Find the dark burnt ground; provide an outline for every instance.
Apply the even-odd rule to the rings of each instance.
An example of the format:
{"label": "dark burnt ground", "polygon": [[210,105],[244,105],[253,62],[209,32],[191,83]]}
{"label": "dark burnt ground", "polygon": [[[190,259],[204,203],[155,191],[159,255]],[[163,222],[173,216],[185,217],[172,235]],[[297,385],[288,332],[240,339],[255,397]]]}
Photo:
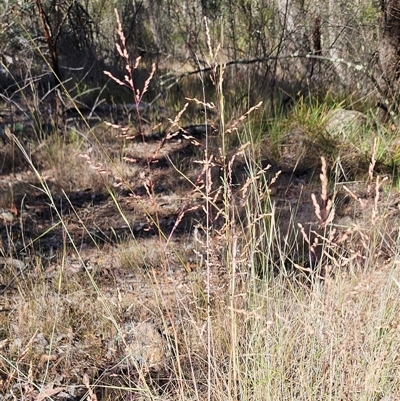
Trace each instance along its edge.
{"label": "dark burnt ground", "polygon": [[[3,254],[17,258],[25,258],[36,254],[47,259],[56,255],[64,246],[71,247],[73,243],[78,249],[101,246],[105,244],[119,244],[131,238],[151,238],[161,234],[167,238],[172,235],[177,238],[190,236],[195,225],[205,225],[204,198],[201,193],[205,180],[203,165],[206,133],[214,145],[209,148],[214,157],[212,170],[213,194],[217,193],[222,181],[223,170],[218,147],[218,128],[211,125],[188,125],[183,128],[167,131],[147,129],[143,135],[131,128],[122,131],[100,144],[105,147],[111,160],[118,160],[127,169],[121,178],[111,172],[101,185],[74,189],[74,183],[64,187],[62,182],[74,181],[68,177],[70,170],[68,164],[61,173],[56,171],[57,167],[47,165],[42,161],[40,152],[33,152],[32,160],[45,180],[53,199],[43,192],[40,182],[8,136],[6,126],[15,127],[12,131],[27,148],[31,146],[32,134],[22,134],[16,130],[18,117],[21,124],[27,124],[25,113],[18,112],[12,125],[4,112],[1,128],[3,132],[3,165],[0,183],[2,195],[0,232]],[[311,198],[313,192],[317,197],[321,190],[319,178],[318,148],[308,150],[313,144],[304,142],[303,136],[296,139],[292,137],[286,153],[292,149],[291,157],[282,157],[282,165],[267,152],[262,157],[260,168],[272,164],[272,168],[265,172],[267,182],[272,180],[278,171],[282,171],[270,188],[270,203],[275,206],[278,228],[288,244],[288,252],[298,253],[300,248],[304,248],[304,240],[299,236],[298,223],[302,224],[306,232],[322,232]],[[230,182],[240,216],[245,216],[240,190],[250,176],[243,156],[236,157],[234,147],[226,161],[235,158]],[[357,203],[347,194],[336,194],[336,216],[350,215],[353,220],[357,214]],[[76,168],[75,176],[84,176],[97,162],[96,157],[100,154],[87,151],[87,158]],[[215,198],[208,217],[211,224],[218,228],[223,224],[221,217],[216,219],[223,200],[221,194]],[[294,149],[299,147],[300,142],[307,149],[306,156],[299,162]],[[364,188],[355,188],[357,196],[367,199],[372,194],[363,194]],[[305,255],[297,256],[292,260],[302,264]],[[42,140],[49,141],[51,136]]]}
{"label": "dark burnt ground", "polygon": [[[42,192],[35,176],[31,173],[18,173],[18,179],[10,175],[2,177],[2,194],[12,192],[12,201],[3,210],[3,217],[0,229],[4,254],[19,258],[36,254],[48,258],[63,248],[65,244],[69,247],[74,243],[78,248],[100,246],[105,243],[118,244],[130,238],[148,238],[156,236],[161,232],[167,237],[172,234],[176,237],[189,236],[196,224],[205,224],[205,215],[202,209],[204,201],[199,193],[187,187],[185,180],[180,177],[167,159],[161,159],[151,165],[152,184],[151,195],[148,188],[143,184],[149,171],[147,164],[140,162],[135,164],[135,168],[144,173],[144,178],[128,188],[112,188],[114,199],[106,190],[96,191],[89,189],[63,193],[55,184],[52,193],[52,201]],[[299,219],[306,224],[315,219],[310,198],[311,191],[316,189],[313,178],[313,172],[298,174],[281,174],[272,186],[272,201],[277,204],[277,209],[289,222],[290,214],[296,208]],[[238,162],[235,167],[236,171],[234,190],[240,198],[239,190],[246,176],[246,167]],[[223,223],[214,219],[223,203],[220,197],[211,211],[211,223],[218,227]],[[187,158],[193,157],[190,143],[186,149],[180,148],[179,152]],[[219,167],[215,167],[213,173],[218,175]],[[192,176],[195,181],[198,171]],[[271,179],[275,174],[272,170],[270,174]],[[64,224],[59,224],[61,217]],[[48,185],[52,188],[50,179]],[[219,179],[215,178],[216,185]]]}
{"label": "dark burnt ground", "polygon": [[[186,211],[201,206],[197,196],[185,195],[185,181],[172,166],[171,162],[188,163],[201,148],[200,141],[204,140],[206,130],[216,130],[212,127],[197,125],[190,126],[171,132],[151,132],[146,135],[132,135],[128,141],[129,145],[117,157],[123,156],[125,164],[134,165],[135,173],[132,177],[127,176],[122,184],[113,178],[104,181],[110,186],[72,190],[65,190],[56,178],[57,172],[47,167],[40,157],[40,153],[32,157],[33,164],[38,164],[39,174],[44,177],[52,199],[44,192],[39,179],[30,169],[29,164],[9,138],[10,133],[15,134],[21,142],[29,148],[33,132],[26,131],[23,136],[3,120],[4,146],[8,150],[3,155],[3,167],[0,182],[2,194],[2,223],[0,227],[0,234],[2,241],[3,254],[15,257],[23,257],[31,254],[52,255],[65,245],[70,246],[72,241],[78,248],[85,246],[96,246],[106,243],[118,243],[132,237],[146,238],[161,234],[168,236],[173,232],[177,236],[190,232],[195,220],[202,219],[196,210]],[[78,175],[86,175],[89,168],[84,162]],[[62,174],[61,180],[68,181],[68,168]],[[113,157],[114,146],[109,155]]]}

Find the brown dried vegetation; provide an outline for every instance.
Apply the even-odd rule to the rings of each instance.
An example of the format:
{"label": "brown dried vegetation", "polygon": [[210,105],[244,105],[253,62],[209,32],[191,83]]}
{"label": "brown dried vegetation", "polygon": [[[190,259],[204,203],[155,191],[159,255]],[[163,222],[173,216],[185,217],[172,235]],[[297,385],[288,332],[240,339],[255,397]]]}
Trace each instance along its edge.
{"label": "brown dried vegetation", "polygon": [[[239,113],[239,108],[225,109],[223,78],[225,71],[212,47],[209,25],[205,23],[208,71],[216,88],[215,103],[191,97],[168,118],[142,101],[156,72],[153,67],[143,80],[135,80],[141,59],[131,61],[118,13],[118,52],[125,64],[125,78],[108,71],[109,78],[129,89],[134,103],[81,111],[61,131],[46,135],[44,125],[21,136],[17,128],[25,124],[22,114],[7,127],[2,154],[0,231],[2,238],[0,261],[0,395],[0,400],[126,400],[327,399],[395,399],[399,386],[399,269],[397,245],[400,212],[398,191],[390,179],[389,159],[395,159],[393,123],[354,125],[351,117],[343,129],[343,104],[334,105],[341,118],[333,122],[331,110],[302,102],[280,119],[265,122],[261,102]],[[200,108],[204,115],[200,123],[191,119]],[[354,139],[363,137],[362,146],[354,146]],[[320,54],[318,38],[314,38],[316,52]]]}

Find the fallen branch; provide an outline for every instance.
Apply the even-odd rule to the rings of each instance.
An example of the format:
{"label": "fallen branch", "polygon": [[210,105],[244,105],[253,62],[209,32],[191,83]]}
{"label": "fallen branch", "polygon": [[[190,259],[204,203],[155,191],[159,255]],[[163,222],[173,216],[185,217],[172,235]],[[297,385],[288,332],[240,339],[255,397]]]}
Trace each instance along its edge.
{"label": "fallen branch", "polygon": [[301,54],[295,53],[287,56],[269,56],[247,60],[233,60],[225,63],[221,63],[187,72],[176,76],[168,76],[161,77],[160,86],[168,85],[165,89],[170,89],[182,79],[189,76],[207,72],[236,65],[249,65],[253,64],[286,59],[293,59],[306,58],[314,60],[329,61],[327,62],[345,64],[348,68],[352,68],[357,71],[363,72],[371,81],[381,96],[386,96],[379,84],[368,68],[361,64],[355,64],[342,58],[337,58],[327,57],[310,53],[306,54]]}

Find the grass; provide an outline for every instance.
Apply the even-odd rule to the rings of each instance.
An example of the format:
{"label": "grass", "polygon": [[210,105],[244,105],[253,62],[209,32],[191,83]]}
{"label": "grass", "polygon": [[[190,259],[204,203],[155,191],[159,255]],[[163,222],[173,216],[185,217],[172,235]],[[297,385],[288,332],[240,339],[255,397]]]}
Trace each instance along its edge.
{"label": "grass", "polygon": [[[344,182],[342,161],[320,147],[324,159],[317,155],[318,169],[309,177],[265,166],[262,146],[280,142],[286,129],[294,124],[302,126],[311,141],[320,135],[328,109],[325,104],[298,104],[284,121],[274,121],[267,136],[260,135],[257,106],[238,116],[232,116],[223,96],[222,72],[214,69],[220,134],[216,137],[208,136],[192,154],[168,154],[169,169],[165,176],[154,162],[164,148],[176,139],[167,137],[142,156],[142,163],[133,163],[129,139],[116,137],[127,132],[120,123],[109,129],[97,125],[70,141],[48,138],[33,156],[15,135],[14,142],[32,171],[30,180],[45,197],[52,211],[51,226],[60,227],[61,243],[55,257],[47,261],[26,238],[24,269],[18,269],[8,258],[0,270],[0,283],[14,283],[2,291],[0,301],[0,391],[5,399],[36,400],[64,398],[80,400],[314,400],[369,400],[396,399],[399,386],[399,296],[398,213],[396,192],[377,171],[381,141],[371,145],[367,168],[357,181]],[[73,204],[72,194],[76,187],[109,194],[109,202],[96,204],[95,197],[83,209]],[[26,212],[22,197],[18,218],[8,227],[7,242],[17,241],[11,234],[35,216],[39,222],[40,212]],[[142,100],[147,83],[139,92],[129,77],[132,72],[120,25],[120,53],[127,63],[128,85],[136,102]],[[148,146],[144,133],[148,128],[138,115],[137,135],[140,149]],[[181,125],[181,110],[169,122],[169,134]],[[64,192],[63,203],[72,205],[68,214],[59,204],[58,193]],[[195,103],[202,106],[207,124],[207,96]],[[93,239],[101,234],[115,239],[101,244]],[[209,49],[211,66],[218,55]],[[127,239],[118,236],[118,228],[123,228]],[[4,249],[3,257],[16,258]],[[27,203],[32,211],[32,198]]]}

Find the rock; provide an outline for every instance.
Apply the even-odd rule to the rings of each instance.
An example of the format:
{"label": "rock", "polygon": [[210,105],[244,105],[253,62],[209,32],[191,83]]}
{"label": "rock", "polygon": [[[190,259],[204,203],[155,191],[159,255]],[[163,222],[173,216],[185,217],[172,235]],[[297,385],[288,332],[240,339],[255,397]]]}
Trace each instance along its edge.
{"label": "rock", "polygon": [[166,354],[166,348],[165,340],[155,326],[155,325],[149,322],[129,322],[121,326],[119,333],[110,341],[109,346],[108,358],[113,360],[113,362],[122,368],[131,368],[142,369],[146,372],[151,370],[156,371],[160,370],[165,366]]}
{"label": "rock", "polygon": [[352,110],[337,109],[329,113],[327,119],[325,129],[330,138],[340,140],[346,140],[350,139],[357,137],[368,129],[369,127],[367,116],[360,112]]}

